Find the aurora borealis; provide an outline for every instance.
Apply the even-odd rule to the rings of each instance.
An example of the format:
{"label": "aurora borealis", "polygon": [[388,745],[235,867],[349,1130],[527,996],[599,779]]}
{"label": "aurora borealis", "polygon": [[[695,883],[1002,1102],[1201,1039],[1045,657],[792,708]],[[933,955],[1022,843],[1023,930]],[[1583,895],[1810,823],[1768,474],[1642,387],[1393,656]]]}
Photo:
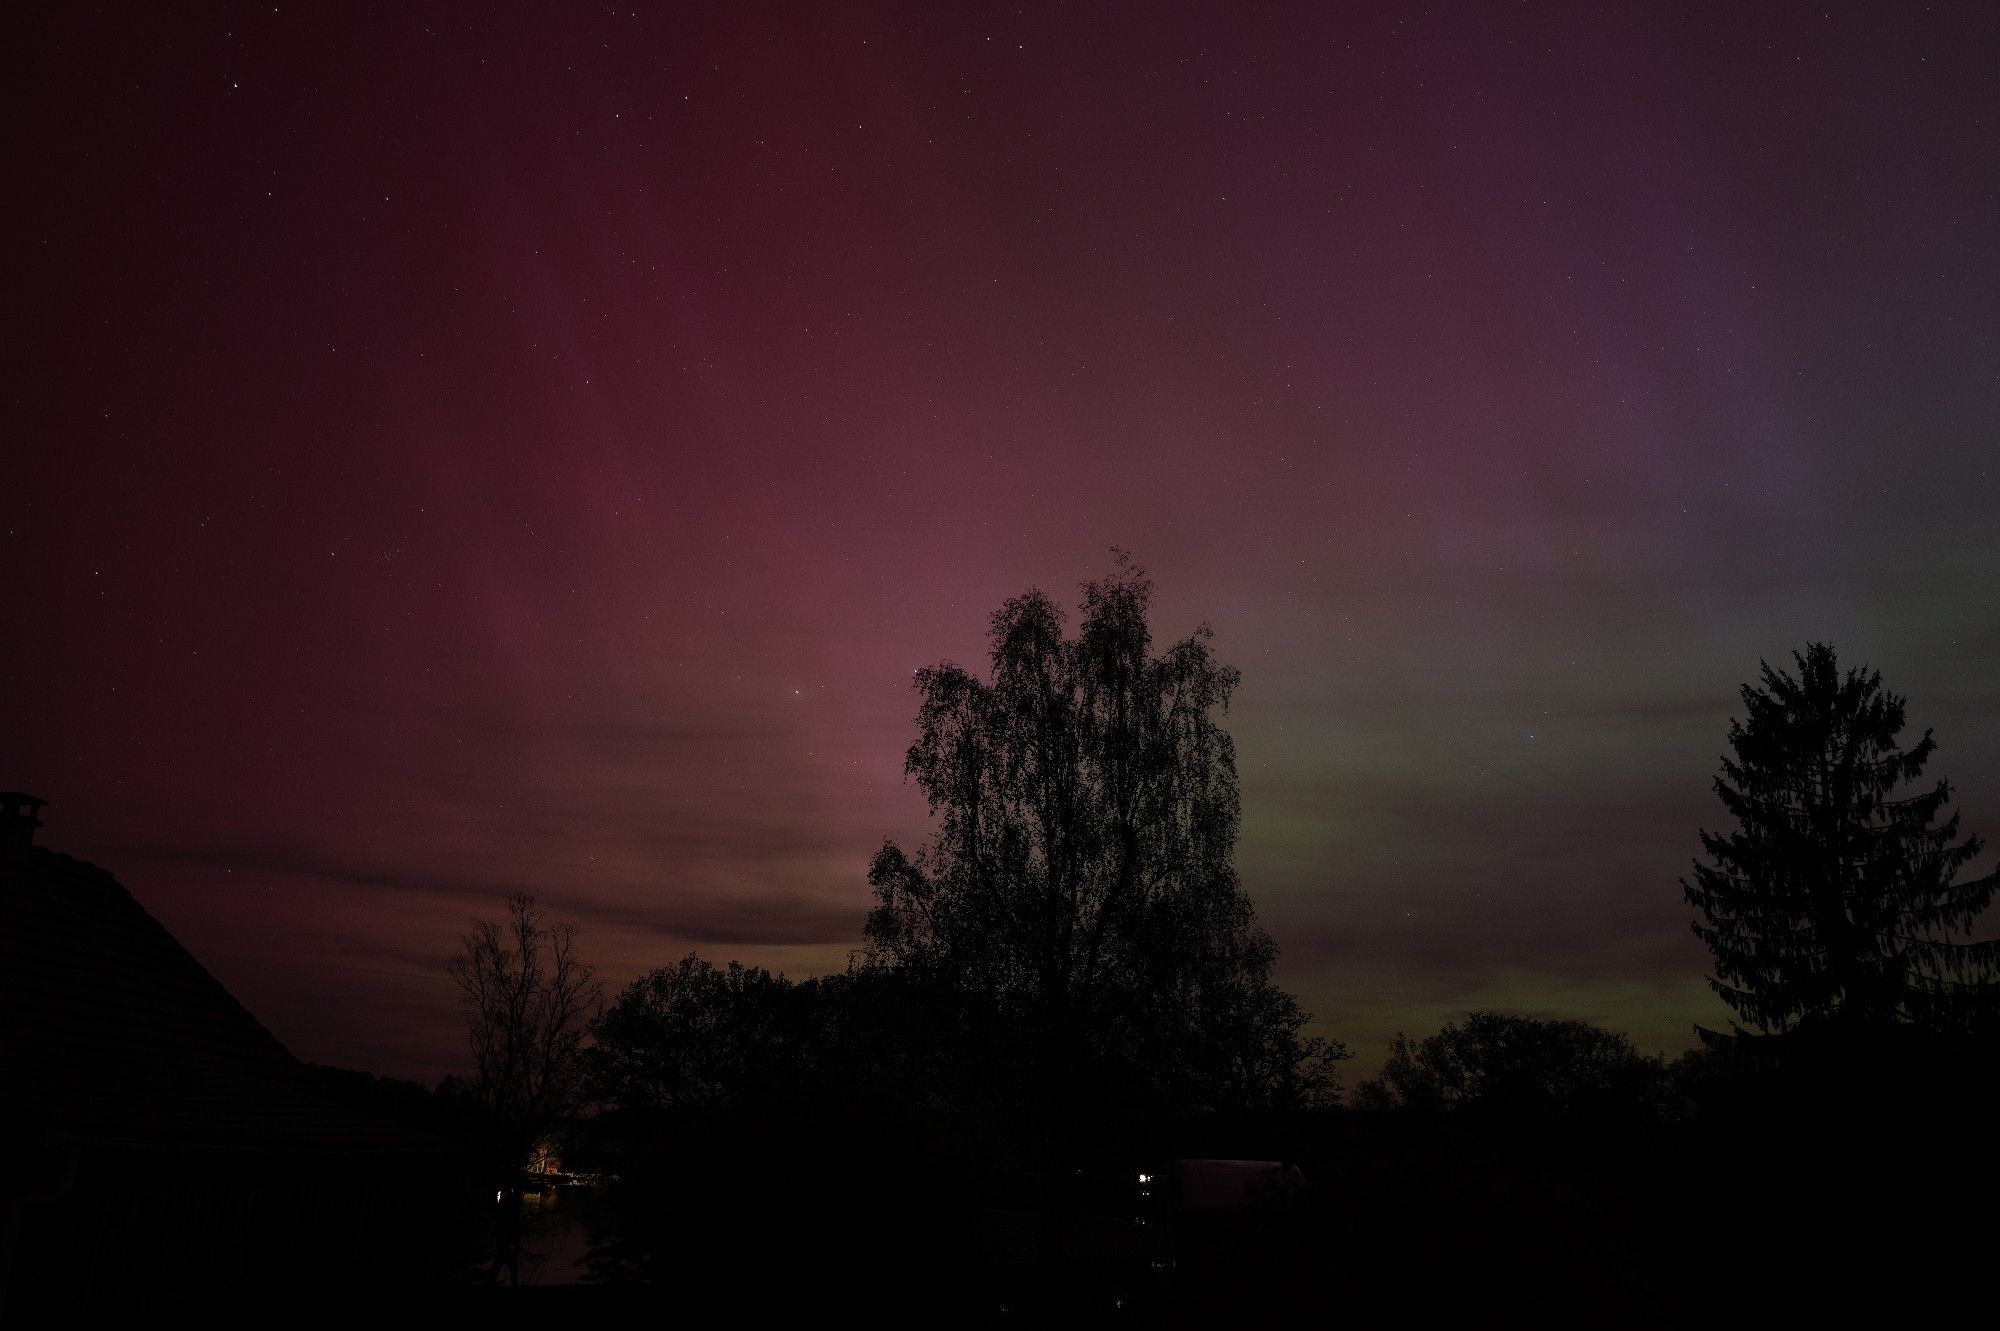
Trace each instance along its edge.
{"label": "aurora borealis", "polygon": [[1245,680],[1234,711],[1245,818],[1239,865],[1295,992],[1372,1067],[1389,1037],[1478,1005],[1598,1020],[1669,1051],[1720,1017],[1679,892],[1740,682],[1814,638],[1877,668],[1939,742],[1968,830],[2000,837],[2000,15],[1984,6],[1282,6],[1260,9],[672,6],[632,9],[271,5],[51,11],[33,20],[12,92],[14,313],[4,470],[0,784],[49,798],[47,843],[107,866],[301,1057],[420,1077],[450,1070],[458,1042],[444,960],[466,918],[525,888],[570,918],[612,982],[690,951],[808,973],[840,966],[860,936],[867,860],[884,837],[915,838],[924,808],[900,777],[921,664],[982,661],[985,615],[1029,584],[1066,598],[1128,548],[1158,582],[1162,641],[1208,621]]}

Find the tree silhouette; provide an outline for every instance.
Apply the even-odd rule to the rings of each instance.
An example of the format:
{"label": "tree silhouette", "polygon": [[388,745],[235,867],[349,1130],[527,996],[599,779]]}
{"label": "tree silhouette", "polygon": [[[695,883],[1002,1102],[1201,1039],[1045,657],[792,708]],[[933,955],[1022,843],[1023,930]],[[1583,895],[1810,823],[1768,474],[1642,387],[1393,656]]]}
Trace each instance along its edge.
{"label": "tree silhouette", "polygon": [[489,1159],[499,1197],[493,1275],[505,1272],[518,1284],[520,1174],[535,1144],[577,1107],[582,1085],[581,1043],[585,1023],[598,1003],[600,991],[592,970],[576,953],[574,927],[549,921],[530,895],[509,896],[505,922],[475,919],[449,969],[461,992],[473,1072],[465,1086],[487,1119]]}
{"label": "tree silhouette", "polygon": [[923,789],[938,825],[914,858],[886,843],[870,870],[878,901],[866,924],[866,964],[917,978],[963,1014],[971,1055],[1007,1093],[1025,1094],[1046,1108],[1110,1096],[1184,1107],[1308,1102],[1330,1097],[1340,1045],[1301,1037],[1306,1014],[1270,980],[1275,949],[1258,925],[1232,865],[1240,812],[1233,743],[1219,723],[1239,676],[1214,658],[1208,627],[1153,656],[1147,620],[1152,588],[1142,571],[1121,554],[1113,575],[1085,585],[1079,635],[1065,637],[1065,614],[1039,590],[1009,600],[990,619],[991,683],[949,662],[917,672],[919,737],[908,751],[906,771]]}
{"label": "tree silhouette", "polygon": [[661,1109],[731,1106],[761,1092],[790,1088],[803,1082],[815,1055],[812,1003],[818,986],[799,986],[758,966],[747,968],[737,961],[719,969],[691,952],[675,965],[656,969],[629,984],[591,1027],[595,1043],[589,1052],[593,1082],[600,1097],[623,1109]]}
{"label": "tree silhouette", "polygon": [[1730,726],[1730,748],[1713,788],[1738,828],[1724,835],[1700,834],[1712,864],[1697,863],[1683,891],[1700,916],[1693,928],[1714,954],[1713,988],[1746,1025],[1768,1034],[1836,1021],[1853,1027],[1911,1023],[1932,1027],[1954,1024],[1989,985],[1998,944],[1965,941],[1964,932],[1995,894],[1995,877],[1958,882],[1958,871],[1982,849],[1977,837],[1960,838],[1958,814],[1941,819],[1951,793],[1946,781],[1898,794],[1919,778],[1936,745],[1929,731],[1908,749],[1897,742],[1905,723],[1905,699],[1882,690],[1879,672],[1839,670],[1831,646],[1816,643],[1793,655],[1797,676],[1762,665],[1762,686],[1741,688],[1745,717]]}
{"label": "tree silhouette", "polygon": [[[628,985],[592,1025],[594,1043],[585,1053],[600,1108],[587,1129],[609,1177],[592,1195],[590,1267],[596,1280],[630,1290],[670,1291],[675,1313],[722,1317],[739,1291],[782,1271],[787,1279],[760,1297],[760,1308],[805,1317],[842,1302],[867,1306],[874,1320],[902,1326],[896,1311],[906,1299],[934,1314],[959,1261],[959,1230],[942,1220],[964,1204],[969,1140],[980,1140],[959,1115],[933,1114],[916,1089],[935,1085],[922,1020],[886,972],[838,974],[799,981],[735,962],[719,967],[691,954]],[[905,1058],[924,1065],[912,1075]]]}
{"label": "tree silhouette", "polygon": [[1406,1107],[1420,1109],[1490,1108],[1525,1111],[1638,1108],[1656,1102],[1663,1088],[1665,1068],[1659,1059],[1639,1054],[1625,1035],[1579,1021],[1535,1019],[1482,1009],[1418,1042],[1398,1033],[1378,1078],[1357,1088],[1356,1100],[1367,1108]]}

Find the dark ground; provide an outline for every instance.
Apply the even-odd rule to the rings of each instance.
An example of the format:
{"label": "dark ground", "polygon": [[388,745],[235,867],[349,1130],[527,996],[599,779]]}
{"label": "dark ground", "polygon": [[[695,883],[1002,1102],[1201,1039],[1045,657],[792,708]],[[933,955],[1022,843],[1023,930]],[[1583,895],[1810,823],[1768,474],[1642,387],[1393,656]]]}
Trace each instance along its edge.
{"label": "dark ground", "polygon": [[[1000,1269],[961,1240],[976,1228],[938,1195],[925,1215],[797,1190],[778,1214],[726,1204],[695,1207],[694,1225],[708,1230],[683,1263],[665,1252],[648,1288],[582,1286],[465,1294],[442,1320],[482,1326],[657,1325],[662,1317],[801,1318],[917,1326],[1236,1326],[1693,1327],[1757,1317],[1848,1322],[1869,1313],[1923,1316],[1956,1301],[1950,1291],[1985,1267],[1991,1226],[1980,1215],[1993,1179],[1965,1125],[1952,1113],[1900,1124],[1863,1106],[1818,1115],[1695,1124],[1346,1112],[1239,1123],[1210,1122],[1173,1129],[1185,1156],[1285,1159],[1301,1164],[1311,1186],[1299,1199],[1266,1210],[1183,1222],[1175,1287],[1147,1289],[1143,1273],[1092,1269],[1088,1263]],[[1934,1152],[1955,1143],[1967,1149],[1951,1160]]]}

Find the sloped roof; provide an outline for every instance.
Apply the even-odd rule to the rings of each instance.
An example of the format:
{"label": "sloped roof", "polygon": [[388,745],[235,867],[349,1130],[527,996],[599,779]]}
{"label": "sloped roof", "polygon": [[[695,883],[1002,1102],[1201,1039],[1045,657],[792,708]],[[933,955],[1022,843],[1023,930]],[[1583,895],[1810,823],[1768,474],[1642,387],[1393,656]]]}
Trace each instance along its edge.
{"label": "sloped roof", "polygon": [[31,845],[0,865],[0,1120],[17,1127],[146,1145],[340,1152],[427,1149],[439,1142],[326,1101],[310,1084],[304,1068],[110,873],[81,861]]}

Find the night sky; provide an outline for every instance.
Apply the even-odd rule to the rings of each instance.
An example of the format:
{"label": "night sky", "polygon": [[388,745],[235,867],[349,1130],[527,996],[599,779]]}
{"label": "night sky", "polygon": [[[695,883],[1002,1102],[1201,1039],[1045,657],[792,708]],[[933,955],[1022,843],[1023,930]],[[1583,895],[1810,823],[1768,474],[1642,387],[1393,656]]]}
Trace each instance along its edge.
{"label": "night sky", "polygon": [[1067,599],[1126,547],[1156,578],[1161,641],[1209,621],[1245,681],[1228,723],[1241,749],[1244,881],[1281,949],[1280,978],[1372,1067],[1389,1038],[1475,1006],[1596,1019],[1670,1052],[1721,1020],[1677,882],[1720,812],[1708,788],[1742,680],[1814,638],[1877,667],[1939,740],[1969,830],[2000,835],[2000,10],[1987,4],[1163,7],[585,6],[56,6],[10,25],[8,418],[0,451],[0,784],[52,799],[45,842],[106,865],[301,1057],[417,1077],[451,1070],[460,1039],[444,964],[465,921],[525,888],[572,919],[610,982],[694,950],[807,974],[840,967],[859,939],[874,848],[922,835],[922,799],[899,775],[917,704],[910,672],[943,658],[982,663],[986,614],[1031,584]]}

